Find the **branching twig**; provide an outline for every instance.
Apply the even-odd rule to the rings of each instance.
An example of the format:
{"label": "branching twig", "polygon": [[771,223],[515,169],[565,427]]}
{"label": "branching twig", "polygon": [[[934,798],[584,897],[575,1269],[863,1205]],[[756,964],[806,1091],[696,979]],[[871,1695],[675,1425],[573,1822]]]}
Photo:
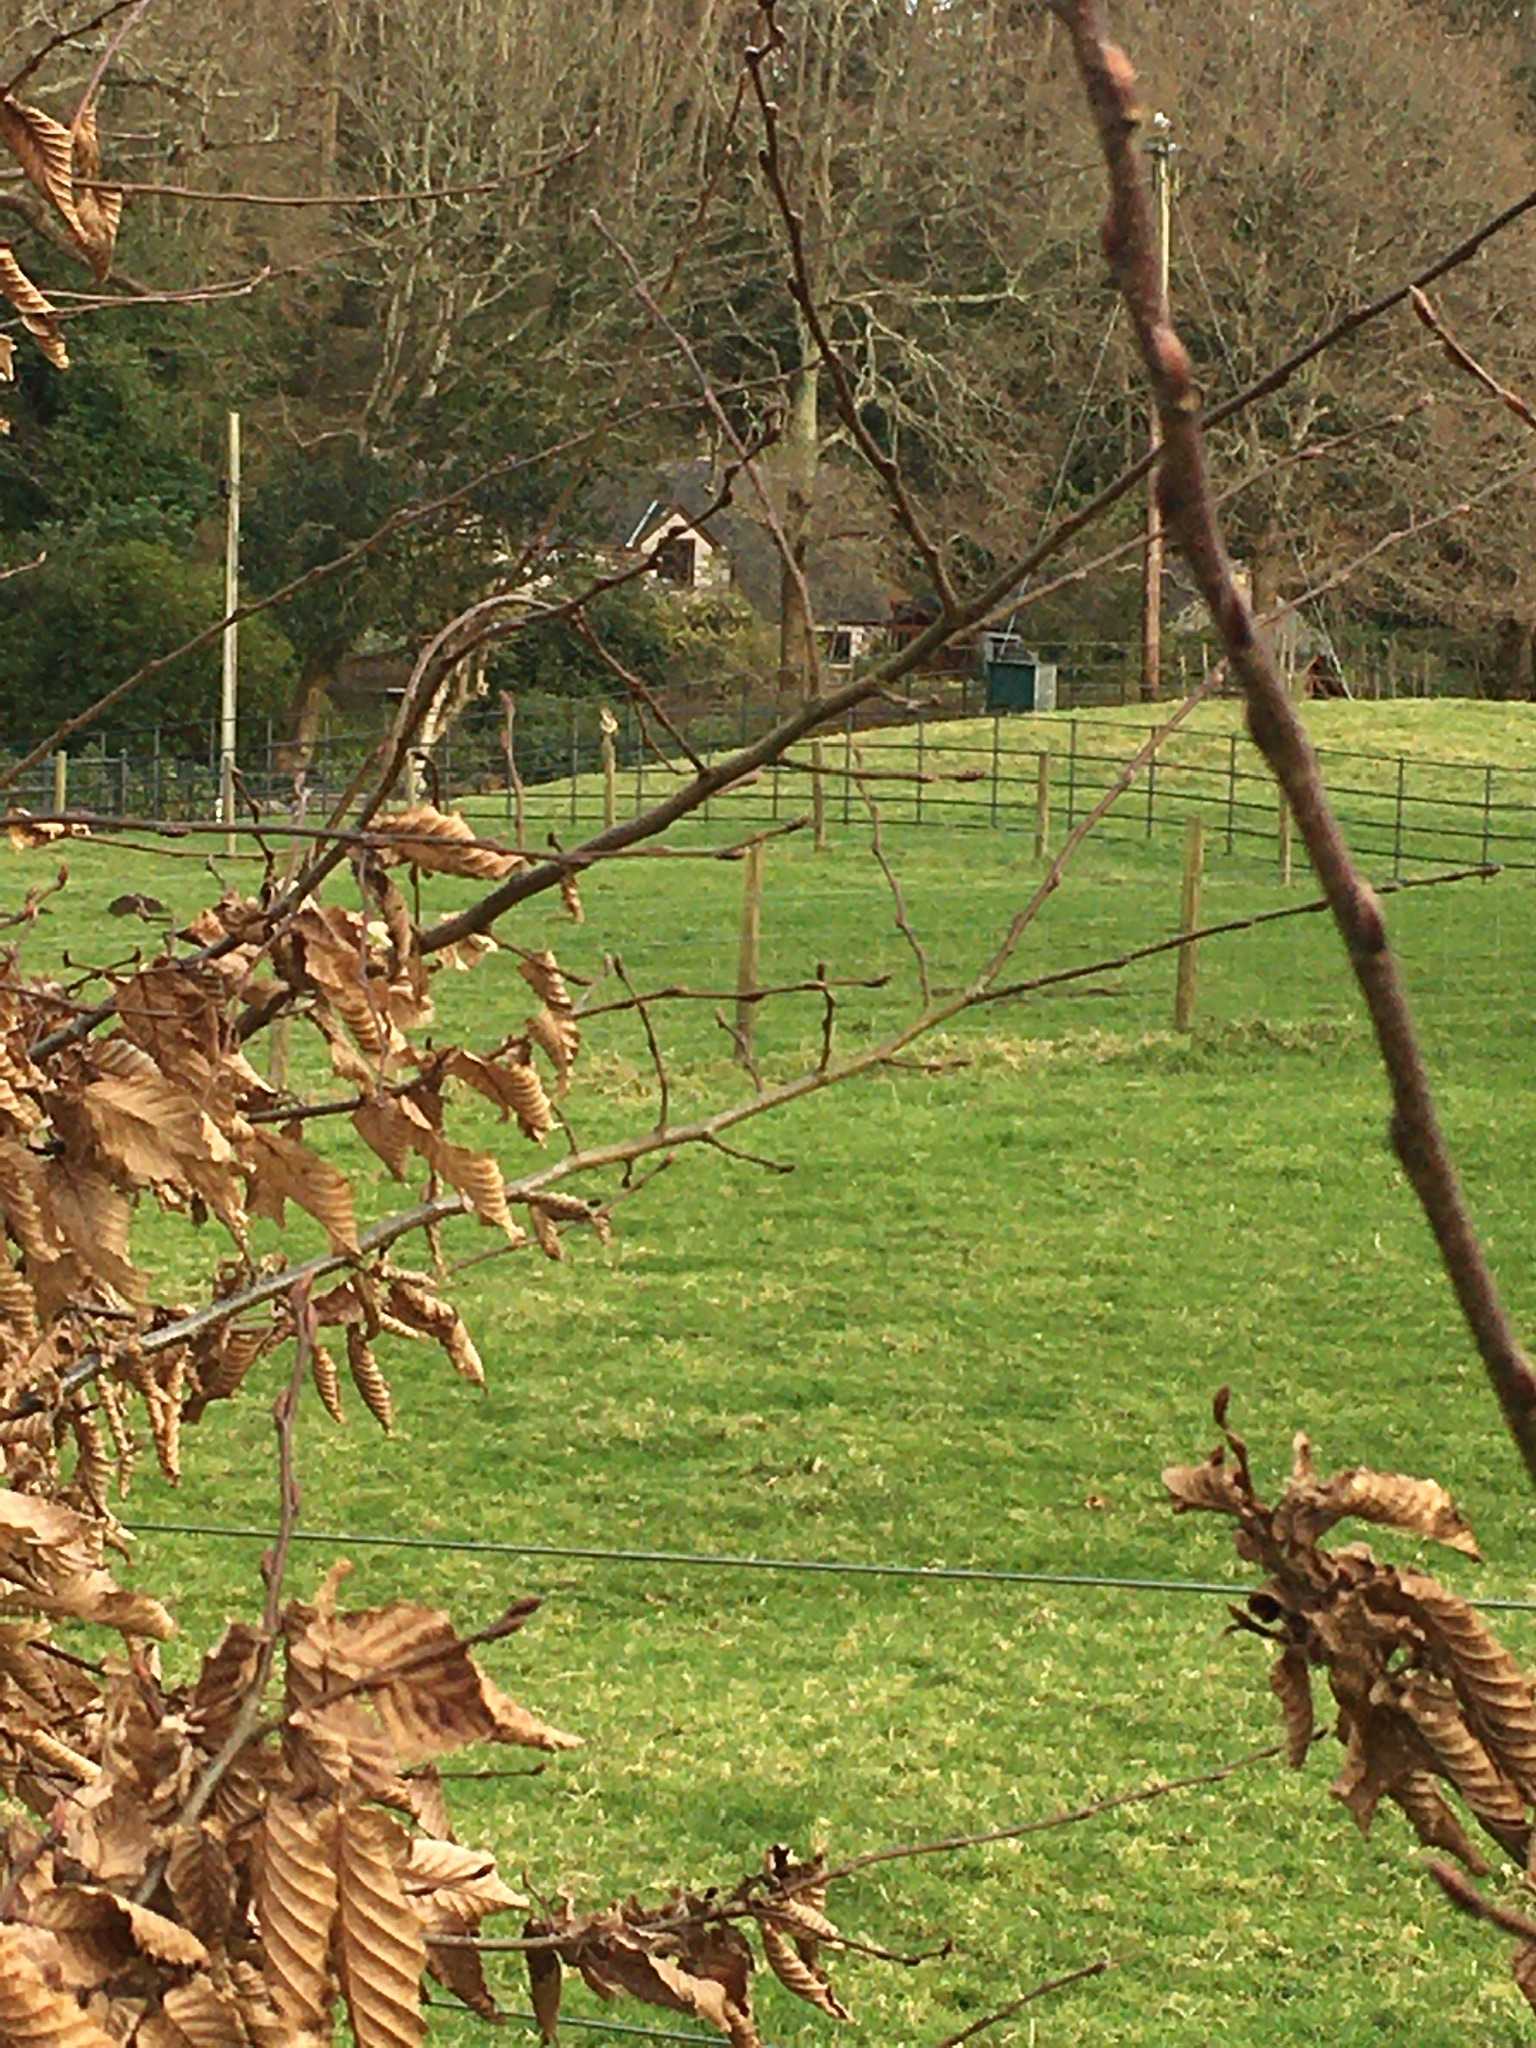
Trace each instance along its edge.
{"label": "branching twig", "polygon": [[[1231,570],[1212,503],[1190,360],[1167,316],[1160,285],[1155,231],[1134,139],[1138,123],[1132,65],[1107,36],[1100,0],[1051,0],[1068,28],[1105,157],[1111,194],[1105,246],[1136,332],[1157,404],[1162,440],[1159,485],[1161,516],[1183,551],[1245,694],[1250,729],[1284,792],[1332,910],[1373,1022],[1393,1097],[1391,1141],[1425,1213],[1511,1434],[1532,1477],[1536,1479],[1536,1374],[1515,1335],[1470,1215],[1440,1125],[1416,1032],[1376,898],[1357,870],[1326,793],[1317,758]],[[1536,205],[1536,193],[1506,217]]]}

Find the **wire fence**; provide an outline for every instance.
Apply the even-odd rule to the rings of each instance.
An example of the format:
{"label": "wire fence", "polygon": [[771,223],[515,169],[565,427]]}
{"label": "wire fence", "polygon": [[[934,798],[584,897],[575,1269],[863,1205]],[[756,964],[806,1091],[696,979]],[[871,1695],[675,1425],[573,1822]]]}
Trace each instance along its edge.
{"label": "wire fence", "polygon": [[[822,778],[833,823],[862,824],[867,793],[890,824],[1029,836],[1042,854],[1058,843],[1109,788],[1147,734],[1146,724],[1058,712],[961,717],[964,695],[953,690],[949,699],[898,724],[867,722],[898,715],[891,705],[868,706],[713,801],[719,814],[758,825],[796,817],[808,807],[813,776]],[[584,829],[641,813],[675,788],[687,764],[628,703],[551,696],[520,701],[511,734],[498,708],[474,705],[421,764],[421,787],[438,801],[466,803],[486,830],[501,829],[521,812],[530,836]],[[1381,872],[1478,862],[1536,871],[1536,767],[1321,746],[1318,751],[1337,811],[1357,855]],[[1189,727],[1173,734],[1099,829],[1107,840],[1125,842],[1181,834],[1189,816],[1203,817],[1210,852],[1264,859],[1289,871],[1291,828],[1267,767],[1248,738]],[[113,751],[97,749],[39,768],[14,795],[29,808],[177,820],[211,817],[219,804],[218,733],[203,734],[192,751],[184,729],[156,728]],[[284,812],[294,803],[294,754],[265,721],[242,728],[238,752],[242,797],[263,814]],[[304,772],[311,808],[338,799],[377,749],[377,733],[337,727],[317,736]],[[775,721],[782,705],[743,699],[694,708],[687,727],[690,744],[707,757],[747,743]]]}

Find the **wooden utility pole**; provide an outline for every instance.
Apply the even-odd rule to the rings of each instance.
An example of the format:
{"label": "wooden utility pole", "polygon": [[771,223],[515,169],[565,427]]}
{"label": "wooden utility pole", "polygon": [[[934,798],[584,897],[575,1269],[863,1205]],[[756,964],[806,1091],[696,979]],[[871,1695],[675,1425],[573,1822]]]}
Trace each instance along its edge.
{"label": "wooden utility pole", "polygon": [[[224,626],[222,645],[220,798],[221,820],[228,829],[227,852],[233,856],[237,849],[234,831],[237,734],[238,628],[232,621]],[[237,608],[239,593],[240,498],[240,414],[232,410],[228,415],[227,467],[225,483],[226,525],[224,601],[226,621]]]}
{"label": "wooden utility pole", "polygon": [[[1143,702],[1156,702],[1161,694],[1161,617],[1164,550],[1158,502],[1159,465],[1155,464],[1148,476],[1145,555],[1142,601],[1142,661],[1140,695]],[[1170,159],[1173,149],[1170,120],[1160,113],[1152,117],[1152,136],[1146,147],[1151,160],[1154,204],[1158,226],[1161,298],[1165,316],[1168,304],[1171,209]],[[1162,443],[1155,408],[1150,427],[1151,451],[1156,456]]]}

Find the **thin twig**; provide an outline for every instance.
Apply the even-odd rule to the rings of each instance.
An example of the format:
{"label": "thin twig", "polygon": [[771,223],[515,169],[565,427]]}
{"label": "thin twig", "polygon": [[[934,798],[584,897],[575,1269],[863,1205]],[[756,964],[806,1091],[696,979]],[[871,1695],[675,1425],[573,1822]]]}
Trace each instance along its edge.
{"label": "thin twig", "polygon": [[670,1103],[670,1089],[667,1069],[651,1018],[648,1001],[637,993],[620,956],[615,954],[608,956],[611,970],[624,987],[641,1021],[656,1078],[658,1097],[657,1128],[666,1127]]}
{"label": "thin twig", "polygon": [[855,784],[870,821],[871,831],[870,851],[885,880],[893,901],[895,924],[912,952],[916,966],[922,1002],[925,1008],[932,1004],[932,989],[927,953],[910,920],[901,884],[886,854],[883,843],[881,812],[862,770],[862,754],[855,749]]}
{"label": "thin twig", "polygon": [[937,2048],[958,2048],[984,2031],[1012,2017],[1029,2004],[1049,1994],[1078,1982],[1101,1975],[1115,1966],[1113,1959],[1106,1955],[1091,1963],[1041,1982],[993,2013],[968,2025],[937,2044]]}

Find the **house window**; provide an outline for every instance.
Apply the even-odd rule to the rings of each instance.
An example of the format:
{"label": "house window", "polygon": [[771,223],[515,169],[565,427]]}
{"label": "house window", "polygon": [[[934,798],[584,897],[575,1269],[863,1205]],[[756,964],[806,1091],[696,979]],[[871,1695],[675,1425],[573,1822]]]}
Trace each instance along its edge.
{"label": "house window", "polygon": [[696,543],[692,536],[680,533],[669,536],[655,551],[655,573],[663,580],[685,589],[692,589],[695,581]]}
{"label": "house window", "polygon": [[853,635],[851,628],[834,628],[831,634],[828,658],[830,665],[834,667],[850,667],[854,658]]}

